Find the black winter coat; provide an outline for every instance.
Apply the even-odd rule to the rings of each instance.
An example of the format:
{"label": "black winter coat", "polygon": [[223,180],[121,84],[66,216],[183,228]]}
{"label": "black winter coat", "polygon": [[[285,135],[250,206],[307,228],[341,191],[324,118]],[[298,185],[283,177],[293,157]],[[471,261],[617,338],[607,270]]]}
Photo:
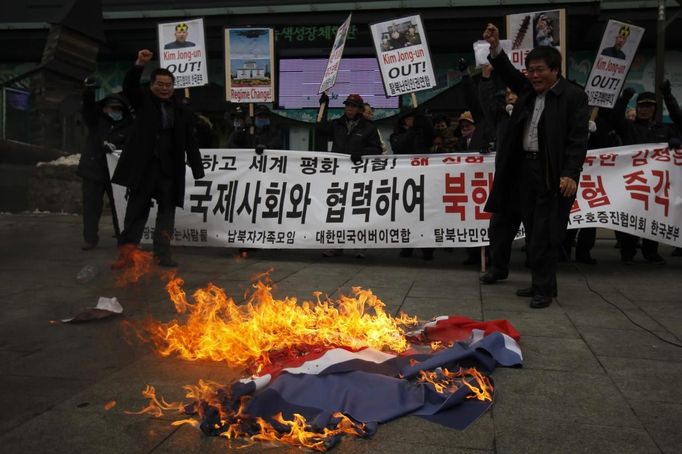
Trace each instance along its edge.
{"label": "black winter coat", "polygon": [[[143,66],[135,66],[127,72],[124,80],[123,89],[124,94],[136,111],[136,117],[131,135],[124,148],[112,179],[113,183],[119,184],[131,189],[137,189],[147,175],[147,169],[153,158],[158,134],[161,128],[161,109],[159,99],[151,92],[149,88],[140,86],[140,80],[143,70]],[[174,141],[173,160],[173,175],[176,197],[175,203],[178,207],[183,207],[185,187],[185,162],[191,169],[195,179],[203,178],[204,172],[201,159],[201,155],[197,146],[193,130],[194,124],[194,113],[185,106],[177,99],[173,97],[174,109],[174,118],[173,137]]]}
{"label": "black winter coat", "polygon": [[638,120],[626,120],[625,113],[629,100],[622,96],[617,100],[611,112],[611,121],[616,132],[621,138],[624,145],[667,142],[673,137],[679,137],[679,131],[675,126],[679,127],[682,126],[682,112],[677,102],[672,95],[664,96],[664,100],[668,109],[670,117],[674,121],[675,125],[665,124],[659,123],[653,120],[646,121]]}
{"label": "black winter coat", "polygon": [[[77,173],[80,177],[103,182],[111,180],[106,161],[106,154],[112,150],[105,146],[105,142],[112,144],[115,149],[122,149],[132,129],[133,118],[127,105],[127,100],[117,95],[109,95],[99,102],[95,102],[95,87],[86,87],[82,95],[82,114],[83,120],[88,129],[88,133],[78,166]],[[123,103],[123,119],[115,121],[102,111],[105,100],[113,97]]]}
{"label": "black winter coat", "polygon": [[382,154],[382,148],[381,143],[377,129],[373,123],[367,120],[360,114],[356,118],[357,122],[353,128],[349,131],[347,127],[347,121],[345,115],[331,121],[325,119],[316,125],[317,131],[330,137],[333,143],[331,152],[346,154],[357,157],[365,155],[378,155]]}
{"label": "black winter coat", "polygon": [[[554,87],[546,93],[545,106],[538,125],[538,136],[540,152],[545,156],[547,183],[548,190],[558,191],[560,177],[569,177],[578,182],[587,150],[589,113],[586,95],[582,89],[560,77]],[[525,157],[523,146],[524,126],[532,114],[536,95],[530,81],[512,65],[503,50],[497,57],[489,59],[493,66],[507,86],[519,96],[508,124],[506,133],[498,147],[498,152],[494,184],[485,208],[487,212],[508,212],[513,209],[514,199],[514,189],[518,184],[518,180]]]}
{"label": "black winter coat", "polygon": [[432,146],[434,133],[432,123],[423,115],[419,113],[415,115],[414,126],[407,130],[403,125],[402,117],[398,119],[398,124],[389,138],[392,150],[394,154],[414,154],[429,153]]}

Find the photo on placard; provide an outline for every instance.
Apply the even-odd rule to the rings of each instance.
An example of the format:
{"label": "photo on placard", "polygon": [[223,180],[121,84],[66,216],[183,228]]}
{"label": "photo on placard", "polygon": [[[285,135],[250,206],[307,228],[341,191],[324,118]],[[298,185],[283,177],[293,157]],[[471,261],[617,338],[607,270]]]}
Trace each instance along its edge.
{"label": "photo on placard", "polygon": [[549,10],[547,11],[533,12],[509,15],[507,17],[507,38],[511,40],[513,49],[530,49],[540,46],[547,46],[558,47],[562,46],[562,20],[561,15],[563,10]]}
{"label": "photo on placard", "polygon": [[190,25],[186,21],[177,23],[163,24],[160,31],[162,36],[161,41],[165,43],[162,48],[165,50],[187,48],[196,46],[195,42],[191,39],[197,39],[192,36],[195,34]]}
{"label": "photo on placard", "polygon": [[600,55],[627,61],[631,55],[636,51],[639,41],[641,33],[639,33],[638,27],[633,27],[628,24],[620,23],[614,21],[608,25],[605,35],[605,47],[600,51]]}
{"label": "photo on placard", "polygon": [[379,31],[381,35],[381,51],[387,51],[404,48],[420,44],[422,43],[420,31],[418,25],[411,21],[404,21],[406,22],[394,23],[384,23]]}
{"label": "photo on placard", "polygon": [[535,13],[533,20],[533,47],[546,46],[557,47],[561,45],[561,24],[558,10]]}
{"label": "photo on placard", "polygon": [[243,87],[266,86],[271,85],[272,76],[270,44],[268,29],[233,29],[229,31],[230,53],[230,78],[232,87]]}

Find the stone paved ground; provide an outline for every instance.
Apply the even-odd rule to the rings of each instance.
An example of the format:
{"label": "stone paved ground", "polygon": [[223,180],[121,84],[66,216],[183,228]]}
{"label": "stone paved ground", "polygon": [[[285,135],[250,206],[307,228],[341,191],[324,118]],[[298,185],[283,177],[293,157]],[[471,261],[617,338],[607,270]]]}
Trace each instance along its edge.
{"label": "stone paved ground", "polygon": [[[521,332],[525,367],[496,370],[497,399],[494,408],[464,432],[449,430],[417,418],[403,418],[382,426],[371,440],[344,440],[337,453],[535,453],[681,453],[682,387],[682,349],[665,343],[644,329],[679,345],[682,338],[682,259],[670,257],[671,247],[660,247],[669,264],[660,266],[639,262],[628,268],[620,264],[611,232],[601,232],[594,253],[600,264],[592,266],[561,265],[559,299],[545,310],[530,310],[526,300],[514,296],[514,290],[526,285],[529,275],[521,266],[521,251],[514,250],[514,273],[506,283],[481,287],[476,269],[461,265],[463,251],[437,251],[434,262],[423,262],[419,256],[400,260],[395,250],[370,251],[365,261],[349,257],[323,259],[317,251],[260,251],[247,260],[235,260],[233,250],[175,248],[186,290],[191,291],[211,281],[235,295],[242,295],[252,276],[271,268],[277,295],[309,298],[316,289],[331,294],[359,285],[371,288],[394,311],[401,310],[425,318],[445,314],[460,314],[483,320],[506,318]],[[118,290],[108,266],[115,254],[111,230],[106,228],[99,249],[80,252],[80,217],[52,215],[0,215],[0,402],[0,445],[3,453],[217,453],[227,451],[225,440],[205,437],[189,426],[173,427],[168,420],[125,415],[124,410],[140,408],[144,403],[139,391],[150,382],[170,398],[181,398],[181,385],[203,378],[227,380],[232,372],[217,364],[193,364],[155,357],[146,347],[127,343],[121,335],[120,318],[78,325],[49,323],[95,304],[99,296],[117,296],[125,309],[124,319],[138,319],[149,313],[163,319],[171,316],[172,308],[159,280]],[[100,272],[93,281],[79,285],[74,276],[85,264],[95,265]],[[257,444],[240,452],[301,452],[290,448]],[[113,399],[118,405],[108,412],[102,407]]]}

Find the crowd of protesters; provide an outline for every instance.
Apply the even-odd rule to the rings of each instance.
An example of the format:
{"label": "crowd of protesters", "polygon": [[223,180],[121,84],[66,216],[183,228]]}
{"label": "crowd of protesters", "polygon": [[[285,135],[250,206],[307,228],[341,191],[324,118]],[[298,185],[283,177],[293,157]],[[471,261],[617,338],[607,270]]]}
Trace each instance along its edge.
{"label": "crowd of protesters", "polygon": [[[562,77],[561,54],[550,46],[537,46],[526,58],[527,75],[514,69],[499,45],[499,31],[490,24],[483,35],[492,47],[488,63],[470,75],[467,63],[461,59],[455,64],[463,74],[461,85],[466,95],[466,111],[432,112],[422,107],[404,109],[395,118],[392,133],[385,138],[374,123],[374,109],[357,93],[345,98],[343,115],[330,121],[327,117],[328,98],[324,93],[320,100],[321,115],[316,125],[316,134],[329,139],[330,151],[348,155],[353,162],[360,162],[366,155],[444,153],[495,153],[495,182],[485,210],[492,212],[489,229],[488,271],[479,278],[486,285],[508,278],[512,243],[522,222],[526,230],[526,264],[533,274],[532,286],[517,293],[532,298],[531,307],[546,307],[556,295],[556,262],[573,258],[579,263],[596,264],[590,252],[595,243],[596,229],[566,230],[571,203],[574,198],[586,150],[623,145],[680,141],[682,130],[682,112],[667,80],[660,88],[673,125],[655,121],[659,109],[654,92],[638,93],[633,110],[627,107],[636,92],[625,87],[613,109],[601,109],[590,119],[584,90]],[[204,177],[198,148],[220,147],[253,149],[259,154],[265,149],[284,149],[286,141],[279,119],[266,105],[257,105],[250,115],[240,105],[224,115],[222,125],[205,115],[192,112],[189,104],[174,92],[174,75],[163,68],[152,71],[149,87],[139,84],[144,65],[152,59],[152,52],[143,49],[126,77],[123,94],[109,94],[96,104],[94,79],[87,79],[83,95],[83,117],[90,133],[77,171],[83,180],[83,251],[96,247],[104,193],[114,205],[105,162],[105,154],[115,149],[124,149],[112,181],[127,187],[128,206],[121,233],[114,212],[114,226],[121,253],[113,268],[122,268],[129,262],[125,248],[138,247],[152,198],[158,205],[153,249],[160,266],[176,267],[169,250],[176,206],[183,205],[185,163],[191,166],[195,179]],[[656,242],[616,231],[622,263],[631,264],[639,247],[645,260],[664,264]],[[477,265],[481,260],[480,248],[468,248],[464,264]],[[434,248],[422,249],[424,260],[432,260]],[[340,249],[324,252],[328,258],[343,253]],[[410,257],[413,249],[402,249],[399,256]],[[356,250],[356,257],[365,257],[365,250]],[[682,255],[678,247],[672,255]]]}

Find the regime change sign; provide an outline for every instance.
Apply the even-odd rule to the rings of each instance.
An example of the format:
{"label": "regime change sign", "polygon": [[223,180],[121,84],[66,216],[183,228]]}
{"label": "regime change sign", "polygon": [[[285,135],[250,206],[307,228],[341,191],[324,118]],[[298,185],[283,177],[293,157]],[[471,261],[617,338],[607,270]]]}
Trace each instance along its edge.
{"label": "regime change sign", "polygon": [[613,107],[622,88],[644,32],[644,28],[610,19],[607,25],[596,57],[585,87],[585,91],[588,96],[588,102],[590,106],[606,108]]}
{"label": "regime change sign", "polygon": [[426,38],[425,31],[420,16],[416,15],[374,24],[370,26],[376,53],[378,59],[387,96],[395,96],[435,88],[436,82]]}

